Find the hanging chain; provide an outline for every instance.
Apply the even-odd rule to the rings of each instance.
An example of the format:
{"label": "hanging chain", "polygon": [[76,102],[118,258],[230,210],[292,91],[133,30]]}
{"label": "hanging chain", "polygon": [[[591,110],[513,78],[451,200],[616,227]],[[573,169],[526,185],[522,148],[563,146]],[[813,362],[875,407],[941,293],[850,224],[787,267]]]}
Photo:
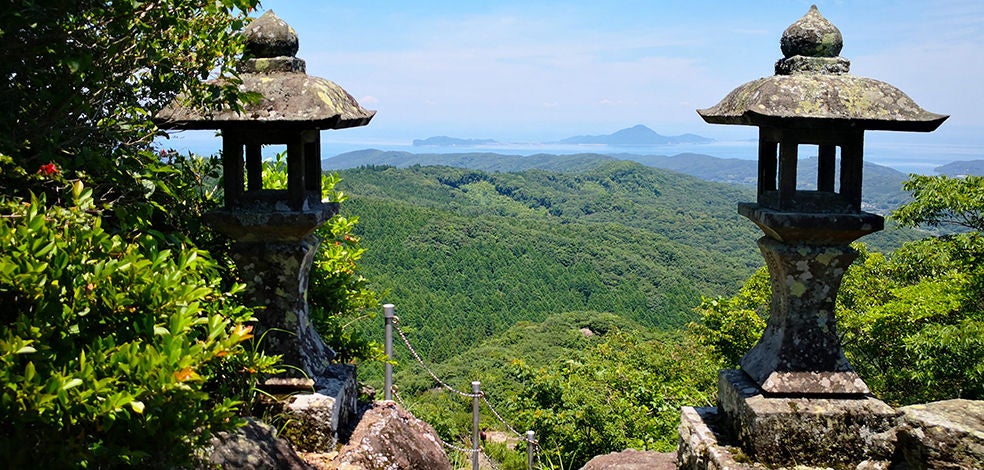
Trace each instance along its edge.
{"label": "hanging chain", "polygon": [[446,447],[457,451],[469,454],[473,454],[477,452],[481,452],[480,450],[474,449],[468,449],[460,447],[447,443],[442,440],[442,444]]}
{"label": "hanging chain", "polygon": [[460,391],[448,385],[439,378],[423,361],[420,356],[411,344],[400,327],[399,326],[399,318],[395,316],[393,318],[393,325],[404,343],[417,361],[436,382],[444,388],[463,397],[474,398],[481,396],[483,394],[468,393]]}
{"label": "hanging chain", "polygon": [[525,435],[521,434],[508,423],[504,419],[492,405],[488,400],[484,393],[482,393],[482,398],[487,407],[491,410],[495,417],[504,425],[514,434],[524,441],[526,440]]}
{"label": "hanging chain", "polygon": [[[424,362],[399,325],[399,320],[398,316],[393,316],[392,321],[394,327],[404,344],[411,353],[415,360],[419,363],[435,382],[445,389],[460,396],[468,398],[475,398],[480,397],[488,408],[499,421],[511,432],[523,441],[527,441],[526,436],[520,433],[507,422],[489,401],[483,391],[476,393],[468,393],[458,390],[442,381]],[[489,466],[494,470],[499,470],[494,461],[481,449],[467,449],[442,441],[443,446],[453,450],[471,455],[477,452],[484,457]],[[398,387],[394,384],[391,389],[394,398],[406,409],[407,404],[398,393]],[[533,445],[535,458],[537,462],[537,467],[541,465],[541,456],[538,442],[534,440],[531,444]]]}

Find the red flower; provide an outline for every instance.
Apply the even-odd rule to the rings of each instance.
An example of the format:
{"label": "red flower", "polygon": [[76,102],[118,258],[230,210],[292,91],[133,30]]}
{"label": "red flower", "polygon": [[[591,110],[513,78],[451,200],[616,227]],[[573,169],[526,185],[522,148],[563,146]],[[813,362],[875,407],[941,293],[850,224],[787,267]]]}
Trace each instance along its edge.
{"label": "red flower", "polygon": [[54,163],[46,163],[48,164],[43,164],[39,167],[38,174],[46,176],[56,175],[60,173],[59,169],[57,167]]}

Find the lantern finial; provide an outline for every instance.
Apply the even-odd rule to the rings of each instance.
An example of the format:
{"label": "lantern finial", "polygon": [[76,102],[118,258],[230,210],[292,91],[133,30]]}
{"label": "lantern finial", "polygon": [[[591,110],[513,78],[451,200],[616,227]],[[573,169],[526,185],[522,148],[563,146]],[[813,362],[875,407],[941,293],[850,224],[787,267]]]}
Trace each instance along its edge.
{"label": "lantern finial", "polygon": [[251,23],[242,31],[245,37],[245,53],[248,57],[257,58],[295,57],[299,48],[298,37],[293,28],[275,14],[273,10],[269,10]]}
{"label": "lantern finial", "polygon": [[775,67],[775,74],[780,75],[786,75],[802,73],[845,74],[849,72],[850,62],[839,55],[843,45],[843,39],[839,29],[819,13],[818,8],[814,4],[805,15],[787,28],[780,39],[780,46],[784,57],[778,60]]}
{"label": "lantern finial", "polygon": [[805,15],[787,28],[782,35],[780,42],[781,50],[786,58],[798,55],[810,57],[835,57],[839,55],[843,45],[843,38],[838,28],[821,15],[817,8],[814,4]]}

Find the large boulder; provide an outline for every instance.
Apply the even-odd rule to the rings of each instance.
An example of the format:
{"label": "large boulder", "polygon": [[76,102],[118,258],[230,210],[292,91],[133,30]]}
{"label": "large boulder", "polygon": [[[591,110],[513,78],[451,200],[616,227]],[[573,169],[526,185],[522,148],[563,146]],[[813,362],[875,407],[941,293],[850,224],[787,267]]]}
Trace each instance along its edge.
{"label": "large boulder", "polygon": [[336,469],[409,470],[425,469],[434,470],[451,470],[451,465],[443,448],[443,444],[438,435],[430,425],[418,419],[391,401],[376,402],[373,407],[366,411],[347,444],[340,450],[338,455],[329,466]]}
{"label": "large boulder", "polygon": [[276,429],[271,426],[261,422],[250,420],[244,426],[230,432],[220,432],[211,438],[211,448],[207,459],[209,468],[220,468],[226,470],[255,470],[259,469],[308,470],[312,468],[297,455],[289,443],[277,437]]}
{"label": "large boulder", "polygon": [[676,453],[663,453],[629,449],[624,451],[597,456],[591,459],[581,470],[676,470]]}
{"label": "large boulder", "polygon": [[984,469],[984,401],[977,401],[956,399],[925,404],[911,405],[900,409],[903,413],[903,422],[897,433],[897,463],[903,460],[909,469]]}

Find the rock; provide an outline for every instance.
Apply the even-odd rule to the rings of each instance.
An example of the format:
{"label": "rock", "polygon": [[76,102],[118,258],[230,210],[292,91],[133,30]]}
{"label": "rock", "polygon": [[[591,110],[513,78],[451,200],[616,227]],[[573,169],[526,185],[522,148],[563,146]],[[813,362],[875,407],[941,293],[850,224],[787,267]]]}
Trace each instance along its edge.
{"label": "rock", "polygon": [[676,453],[661,453],[650,451],[628,450],[597,456],[591,459],[581,470],[667,470],[676,469]]}
{"label": "rock", "polygon": [[218,468],[230,470],[237,469],[249,470],[258,469],[308,470],[312,468],[299,457],[288,442],[277,437],[276,431],[273,427],[261,422],[249,420],[246,425],[232,432],[218,432],[211,440],[212,448],[208,456],[209,468]]}
{"label": "rock", "polygon": [[359,419],[359,405],[358,401],[360,389],[356,376],[356,369],[354,365],[334,363],[328,366],[323,373],[318,376],[316,387],[318,393],[329,396],[335,399],[332,417],[332,427],[335,431],[338,442],[346,442],[357,424]]}
{"label": "rock", "polygon": [[289,425],[284,428],[283,437],[291,442],[299,451],[321,453],[334,451],[338,443],[346,441],[351,434],[357,417],[358,388],[354,366],[339,364],[333,364],[319,377],[315,386],[319,392],[311,394],[297,394],[289,397],[287,404],[283,410],[289,418]]}
{"label": "rock", "polygon": [[931,403],[907,406],[900,409],[904,414],[902,425],[898,428],[897,439],[898,459],[905,462],[909,469],[932,469],[936,468],[957,469],[984,469],[984,401],[955,399]]}
{"label": "rock", "polygon": [[442,442],[432,427],[401,408],[390,400],[377,403],[365,413],[349,440],[329,466],[334,469],[413,470],[419,469],[438,470],[451,470],[451,465],[443,448]]}
{"label": "rock", "polygon": [[332,425],[336,402],[335,398],[318,393],[294,396],[285,410],[289,417],[288,425],[283,429],[283,437],[288,440],[299,450],[303,452],[326,452],[334,448],[337,443],[335,432]]}

